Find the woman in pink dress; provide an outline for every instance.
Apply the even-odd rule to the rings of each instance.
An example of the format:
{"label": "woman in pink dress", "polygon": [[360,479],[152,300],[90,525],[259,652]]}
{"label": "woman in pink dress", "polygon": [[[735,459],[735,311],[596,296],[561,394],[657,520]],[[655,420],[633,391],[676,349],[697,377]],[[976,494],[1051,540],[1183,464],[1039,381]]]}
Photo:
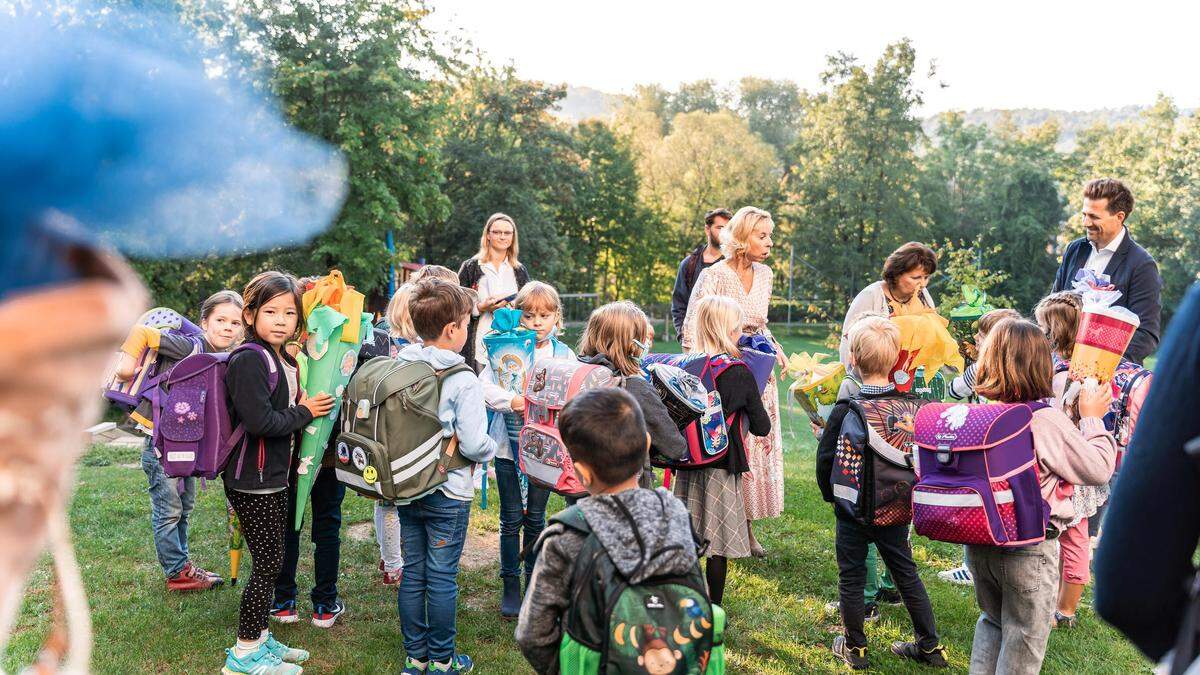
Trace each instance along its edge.
{"label": "woman in pink dress", "polygon": [[[743,207],[734,216],[721,234],[722,249],[725,259],[704,270],[699,277],[693,290],[684,324],[682,341],[685,351],[690,349],[695,331],[695,308],[701,298],[710,295],[719,295],[733,298],[741,307],[746,318],[744,334],[760,334],[775,342],[766,324],[773,279],[771,269],[762,262],[770,256],[774,224],[769,212],[753,207]],[[743,494],[752,553],[757,557],[765,556],[765,551],[754,537],[750,524],[755,520],[777,517],[782,513],[784,502],[782,443],[779,426],[779,404],[776,377],[772,375],[762,395],[764,405],[771,419],[772,429],[766,437],[746,436],[750,470],[743,481]],[[783,362],[782,349],[776,344],[778,359]]]}

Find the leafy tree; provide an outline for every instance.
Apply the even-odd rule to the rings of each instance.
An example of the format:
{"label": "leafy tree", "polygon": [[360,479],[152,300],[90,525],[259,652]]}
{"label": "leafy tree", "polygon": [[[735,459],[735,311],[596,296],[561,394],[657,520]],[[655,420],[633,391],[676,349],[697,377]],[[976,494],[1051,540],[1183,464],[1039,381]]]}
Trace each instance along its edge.
{"label": "leafy tree", "polygon": [[922,100],[912,81],[917,55],[908,40],[889,45],[871,69],[860,65],[853,57],[843,54],[832,57],[822,80],[829,88],[812,99],[799,138],[789,154],[789,170],[784,187],[787,199],[784,214],[791,220],[794,249],[812,272],[797,280],[802,291],[828,299],[831,304],[840,305],[876,278],[884,257],[903,241],[925,238],[929,218],[918,196],[919,172],[915,147],[923,132],[914,111]]}
{"label": "leafy tree", "polygon": [[797,139],[804,112],[805,97],[794,82],[783,80],[772,80],[745,76],[739,83],[737,111],[747,122],[750,129],[775,148],[778,155],[784,157]]}

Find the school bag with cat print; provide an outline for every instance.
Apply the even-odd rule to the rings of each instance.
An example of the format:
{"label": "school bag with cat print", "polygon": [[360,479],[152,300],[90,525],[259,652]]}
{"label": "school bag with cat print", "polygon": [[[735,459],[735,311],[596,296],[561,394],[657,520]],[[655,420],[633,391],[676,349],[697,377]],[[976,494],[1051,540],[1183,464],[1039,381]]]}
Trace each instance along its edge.
{"label": "school bag with cat print", "polygon": [[171,371],[165,383],[166,391],[155,401],[153,444],[158,454],[165,475],[169,477],[198,477],[206,479],[216,478],[224,468],[234,450],[240,447],[245,437],[244,425],[232,426],[225,381],[229,358],[241,351],[255,351],[265,360],[268,376],[268,388],[273,391],[279,383],[279,374],[276,363],[263,346],[249,341],[229,352],[193,354],[179,361]]}
{"label": "school bag with cat print", "polygon": [[913,521],[916,532],[931,539],[953,543],[1010,547],[1026,546],[1044,541],[1051,511],[1041,493],[1033,436],[1030,426],[1034,412],[1048,406],[1039,402],[1004,404],[930,403],[921,408],[916,417],[915,431],[917,483],[913,491]]}
{"label": "school bag with cat print", "polygon": [[726,617],[722,608],[710,602],[704,577],[697,563],[687,574],[651,577],[635,584],[622,575],[576,505],[557,514],[549,520],[584,534],[584,542],[571,572],[571,587],[576,593],[563,619],[559,656],[559,670],[562,675],[590,675],[598,673],[643,673],[685,675],[725,675],[724,629]]}
{"label": "school bag with cat print", "polygon": [[525,386],[525,423],[519,434],[518,458],[520,469],[532,483],[563,495],[580,495],[587,492],[574,471],[574,465],[558,430],[558,418],[566,404],[581,393],[593,388],[619,386],[620,381],[607,366],[584,363],[574,359],[554,359],[536,362]]}
{"label": "school bag with cat print", "polygon": [[928,402],[914,395],[903,395],[896,397],[842,400],[838,403],[849,407],[842,421],[833,464],[831,480],[835,509],[841,514],[857,522],[869,525],[886,526],[909,523],[912,518],[911,497],[916,478],[913,466],[915,420],[918,412]]}
{"label": "school bag with cat print", "polygon": [[644,364],[662,364],[673,365],[696,377],[707,392],[707,405],[700,418],[682,425],[680,429],[687,443],[687,453],[683,458],[673,459],[651,452],[651,464],[657,467],[678,470],[700,469],[722,460],[728,452],[730,433],[744,433],[746,423],[738,412],[730,419],[725,418],[721,397],[716,384],[717,377],[732,367],[748,367],[741,361],[724,355],[686,354],[648,354],[643,360]]}
{"label": "school bag with cat print", "polygon": [[446,437],[438,414],[442,385],[446,378],[459,373],[475,373],[466,363],[438,371],[425,361],[399,361],[386,356],[376,356],[360,366],[346,385],[341,414],[341,430],[336,441],[335,473],[339,481],[362,495],[387,500],[418,498],[445,482],[450,471],[471,464],[457,450],[457,436]]}

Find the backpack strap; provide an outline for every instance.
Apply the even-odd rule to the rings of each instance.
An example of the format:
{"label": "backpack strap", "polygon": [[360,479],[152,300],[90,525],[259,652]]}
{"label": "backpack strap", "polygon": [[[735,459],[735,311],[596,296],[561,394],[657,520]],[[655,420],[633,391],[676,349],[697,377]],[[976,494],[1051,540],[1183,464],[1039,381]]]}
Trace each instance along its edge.
{"label": "backpack strap", "polygon": [[[270,355],[265,347],[255,342],[244,342],[231,352],[230,358],[239,351],[255,351],[260,354],[265,361],[267,366],[268,377],[267,382],[269,391],[273,393],[279,385],[279,369],[276,364],[274,358]],[[241,446],[235,471],[235,478],[240,479],[245,457],[246,446],[246,433],[244,424],[240,422],[233,430],[220,452],[231,451],[237,447]]]}

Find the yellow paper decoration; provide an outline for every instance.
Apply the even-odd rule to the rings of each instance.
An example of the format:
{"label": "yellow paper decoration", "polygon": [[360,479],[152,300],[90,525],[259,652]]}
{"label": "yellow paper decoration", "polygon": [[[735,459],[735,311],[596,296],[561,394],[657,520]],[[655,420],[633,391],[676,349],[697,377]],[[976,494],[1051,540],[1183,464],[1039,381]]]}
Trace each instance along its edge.
{"label": "yellow paper decoration", "polygon": [[359,322],[353,319],[362,315],[366,296],[346,284],[342,273],[335,269],[325,276],[317,280],[312,288],[305,291],[303,297],[303,309],[305,317],[310,316],[311,312],[318,304],[325,305],[351,319],[343,327],[341,341],[348,343],[359,343],[362,339]]}
{"label": "yellow paper decoration", "polygon": [[964,369],[964,359],[959,351],[957,343],[948,330],[949,321],[931,310],[930,311],[891,317],[891,321],[899,327],[901,337],[900,348],[916,355],[906,368],[910,373],[923,366],[928,378],[946,365],[960,372]]}

